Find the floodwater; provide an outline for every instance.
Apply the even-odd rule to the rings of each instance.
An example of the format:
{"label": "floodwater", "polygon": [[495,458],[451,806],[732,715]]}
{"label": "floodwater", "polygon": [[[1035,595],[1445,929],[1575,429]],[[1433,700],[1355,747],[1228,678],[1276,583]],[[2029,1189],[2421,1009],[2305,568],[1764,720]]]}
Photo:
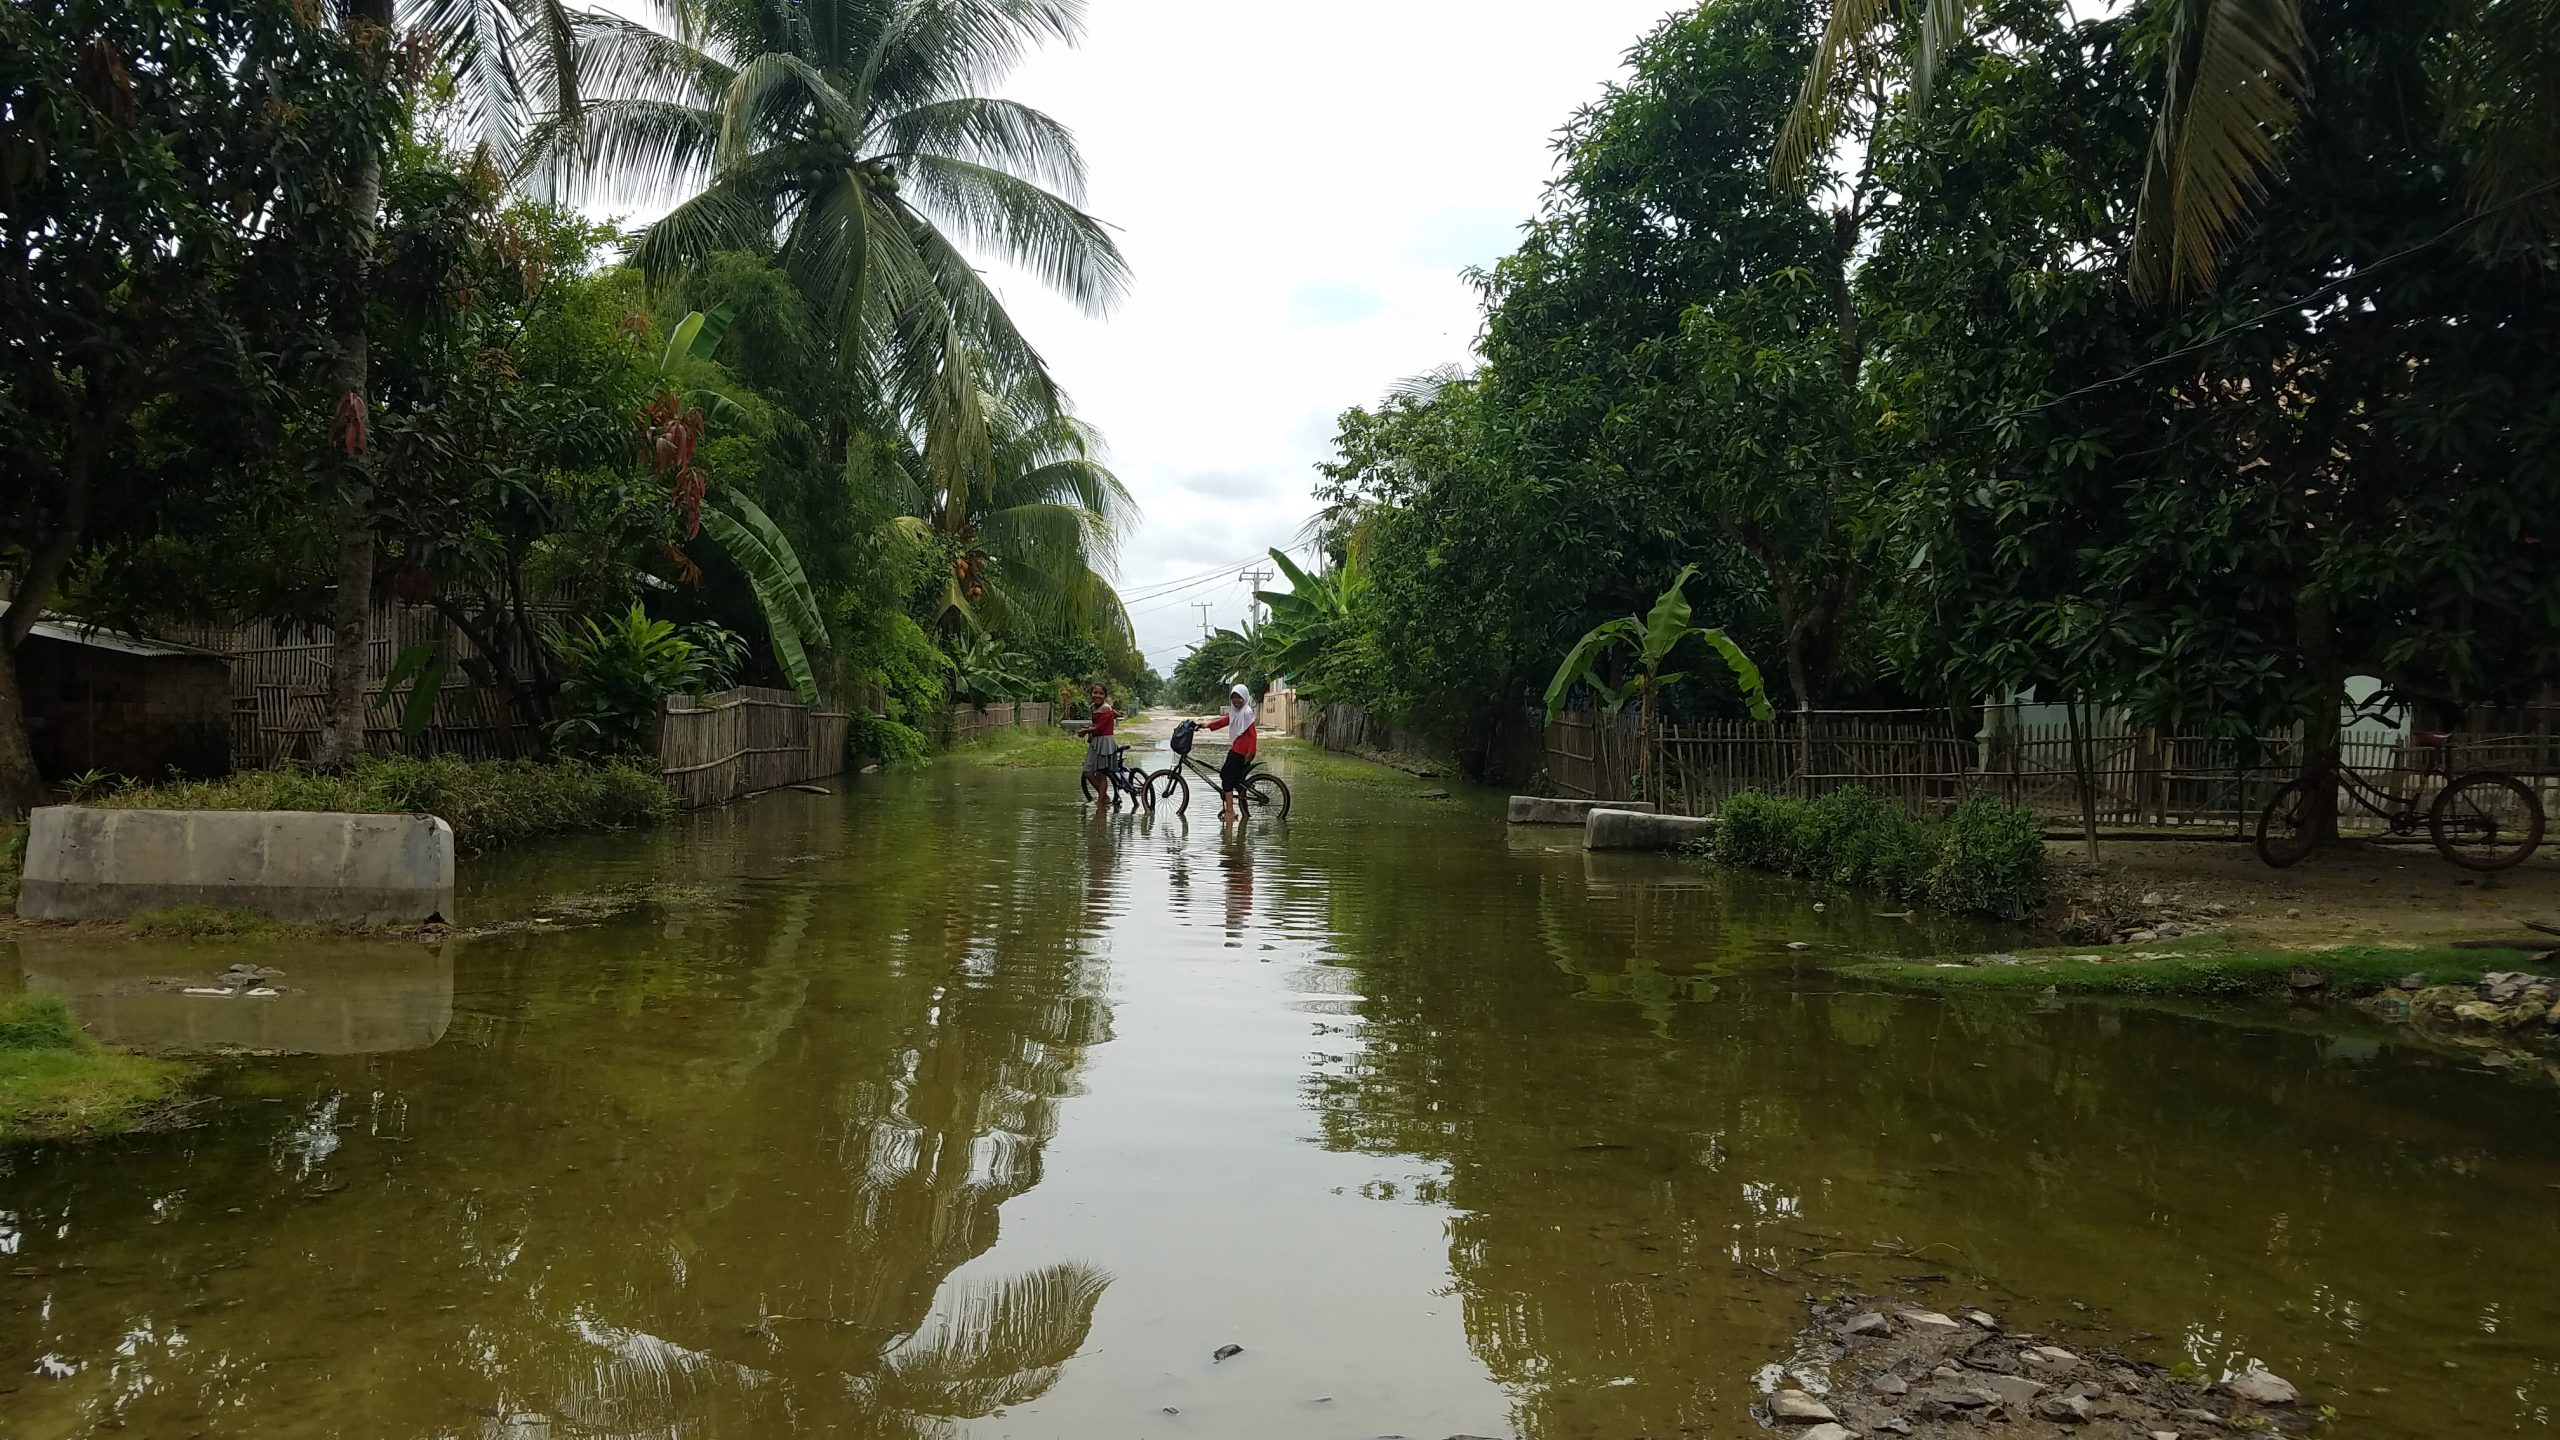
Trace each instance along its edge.
{"label": "floodwater", "polygon": [[[1894,1284],[2052,1331],[2101,1322],[2124,1344],[2207,1371],[2259,1358],[2363,1436],[2548,1432],[2560,1384],[2560,1130],[2555,1093],[2336,1019],[1878,994],[1826,974],[1824,958],[1999,943],[1877,916],[1871,903],[1642,857],[1598,865],[1563,832],[1510,836],[1482,796],[1441,803],[1305,778],[1286,826],[1093,819],[1059,772],[948,769],[854,782],[845,796],[774,795],[649,835],[584,841],[486,867],[465,890],[466,919],[513,913],[545,922],[449,945],[18,950],[18,983],[62,992],[105,1035],[302,1052],[226,1065],[194,1130],[0,1156],[0,1436],[731,1437],[1670,1437],[1747,1435],[1756,1374],[1795,1343],[1807,1289]],[[207,976],[238,960],[284,970],[269,1000],[153,991],[143,975]],[[637,890],[649,898],[616,911],[561,898]]]}

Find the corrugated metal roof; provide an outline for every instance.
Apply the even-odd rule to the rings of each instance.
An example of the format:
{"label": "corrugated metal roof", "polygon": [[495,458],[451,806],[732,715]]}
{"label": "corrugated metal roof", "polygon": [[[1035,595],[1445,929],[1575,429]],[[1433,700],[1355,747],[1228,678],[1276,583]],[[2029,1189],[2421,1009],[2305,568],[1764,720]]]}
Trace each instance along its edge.
{"label": "corrugated metal roof", "polygon": [[[71,617],[48,616],[38,619],[29,629],[28,635],[80,646],[145,657],[208,658],[228,662],[229,657],[215,651],[110,629]],[[0,600],[0,614],[6,613],[10,603]]]}

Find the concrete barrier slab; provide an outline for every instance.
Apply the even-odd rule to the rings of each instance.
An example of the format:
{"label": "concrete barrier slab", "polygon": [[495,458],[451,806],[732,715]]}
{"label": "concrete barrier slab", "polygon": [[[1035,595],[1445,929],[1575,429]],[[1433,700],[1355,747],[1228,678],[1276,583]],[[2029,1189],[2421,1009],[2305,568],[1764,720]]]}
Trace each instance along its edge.
{"label": "concrete barrier slab", "polygon": [[1658,851],[1676,849],[1687,840],[1712,834],[1715,822],[1711,818],[1663,815],[1642,811],[1604,807],[1590,810],[1585,823],[1584,849],[1593,851],[1624,850]]}
{"label": "concrete barrier slab", "polygon": [[32,813],[18,912],[23,918],[64,920],[118,918],[189,903],[236,909],[301,923],[385,925],[454,920],[455,856],[451,827],[439,817],[322,812],[172,811],[54,806]]}
{"label": "concrete barrier slab", "polygon": [[1650,802],[1585,800],[1527,795],[1514,795],[1509,798],[1508,822],[1517,825],[1583,825],[1592,810],[1602,808],[1652,812],[1657,808]]}

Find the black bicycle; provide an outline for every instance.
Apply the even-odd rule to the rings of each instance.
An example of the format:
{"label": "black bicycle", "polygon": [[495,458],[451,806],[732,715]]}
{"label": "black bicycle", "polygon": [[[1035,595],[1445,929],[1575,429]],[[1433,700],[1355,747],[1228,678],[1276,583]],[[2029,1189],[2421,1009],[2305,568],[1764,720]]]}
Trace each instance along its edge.
{"label": "black bicycle", "polygon": [[[1148,787],[1161,804],[1169,804],[1176,816],[1186,815],[1190,792],[1184,768],[1195,770],[1207,780],[1213,792],[1224,800],[1228,794],[1220,775],[1190,754],[1198,724],[1186,719],[1177,725],[1168,744],[1177,758],[1176,764],[1146,776]],[[1275,818],[1285,820],[1291,808],[1291,795],[1287,784],[1254,762],[1235,797],[1240,821],[1247,817],[1252,806],[1277,809]]]}
{"label": "black bicycle", "polygon": [[1092,798],[1092,784],[1097,778],[1110,788],[1112,808],[1117,809],[1124,795],[1134,808],[1150,814],[1155,809],[1157,793],[1152,778],[1145,771],[1131,768],[1124,759],[1130,752],[1130,746],[1116,746],[1113,751],[1111,767],[1101,772],[1079,774],[1080,795],[1088,801]]}
{"label": "black bicycle", "polygon": [[2334,818],[2344,800],[2381,819],[2393,835],[2410,834],[2424,824],[2437,851],[2452,864],[2476,871],[2496,871],[2516,865],[2534,853],[2545,835],[2545,814],[2535,789],[2511,774],[2488,770],[2453,773],[2450,762],[2451,735],[2421,731],[2411,737],[2427,760],[2415,778],[2442,784],[2430,804],[2422,805],[2423,789],[2408,794],[2386,789],[2335,756],[2316,758],[2305,774],[2278,789],[2257,822],[2256,847],[2263,861],[2279,869],[2302,860],[2334,834]]}

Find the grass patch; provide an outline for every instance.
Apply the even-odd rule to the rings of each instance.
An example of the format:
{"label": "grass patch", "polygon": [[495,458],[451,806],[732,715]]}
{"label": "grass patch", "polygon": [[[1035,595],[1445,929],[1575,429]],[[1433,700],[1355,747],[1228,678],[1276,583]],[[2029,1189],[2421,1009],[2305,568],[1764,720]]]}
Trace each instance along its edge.
{"label": "grass patch", "polygon": [[220,939],[241,940],[274,938],[300,929],[252,912],[195,904],[188,904],[140,913],[123,923],[126,932],[134,937],[158,939]]}
{"label": "grass patch", "polygon": [[0,997],[0,1143],[87,1138],[117,1134],[163,1122],[195,1068],[176,1062],[145,1057],[101,1046],[79,1029],[60,997],[52,995],[22,994]]}
{"label": "grass patch", "polygon": [[2431,985],[2469,983],[2490,971],[2528,967],[2539,957],[2520,951],[2486,951],[2445,947],[2351,946],[2307,950],[2217,949],[2208,940],[2183,949],[2145,947],[2159,958],[2098,961],[2071,958],[2085,952],[2021,953],[2019,964],[1977,963],[1953,967],[1927,962],[1863,962],[1842,967],[1844,973],[1907,988],[1953,991],[2040,993],[2048,989],[2067,995],[2140,995],[2233,998],[2291,993],[2290,976],[2297,967],[2315,968],[2328,978],[2327,993],[2351,998],[2376,993],[2417,972]]}
{"label": "grass patch", "polygon": [[1006,768],[1033,767],[1071,767],[1080,765],[1086,750],[1086,740],[1051,727],[1024,727],[997,730],[982,738],[953,747],[947,753],[950,759],[961,764]]}
{"label": "grass patch", "polygon": [[1349,754],[1327,750],[1298,738],[1273,738],[1262,741],[1262,753],[1265,757],[1284,758],[1292,769],[1330,781],[1374,788],[1409,791],[1436,783],[1423,780],[1384,763]]}
{"label": "grass patch", "polygon": [[675,798],[654,773],[629,764],[575,761],[475,761],[452,757],[367,756],[343,775],[296,766],[241,772],[219,780],[122,787],[83,802],[106,807],[194,810],[272,810],[434,814],[453,826],[457,848],[467,853],[485,852],[547,834],[650,825],[675,814]]}

